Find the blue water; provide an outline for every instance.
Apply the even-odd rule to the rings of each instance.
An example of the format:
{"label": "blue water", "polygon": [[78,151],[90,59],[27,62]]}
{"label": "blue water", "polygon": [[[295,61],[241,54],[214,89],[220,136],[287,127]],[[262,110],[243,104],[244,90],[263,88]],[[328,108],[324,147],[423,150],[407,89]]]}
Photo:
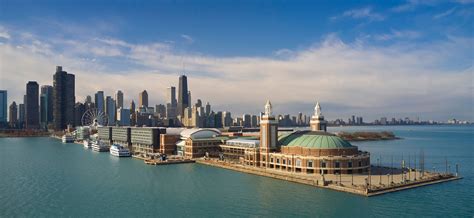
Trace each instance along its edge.
{"label": "blue water", "polygon": [[171,165],[167,166],[149,166],[138,160],[130,158],[119,159],[106,153],[95,153],[75,144],[63,144],[58,140],[50,138],[0,138],[0,217],[23,216],[86,216],[90,217],[107,216],[153,216],[180,217],[184,216],[215,217],[229,216],[326,217],[360,217],[364,216],[391,217],[414,216],[443,217],[449,216],[462,217],[472,217],[474,213],[474,173],[472,168],[474,140],[474,127],[448,126],[411,126],[407,127],[356,127],[330,128],[329,131],[386,130],[393,131],[404,140],[365,142],[354,143],[362,149],[371,152],[373,164],[381,155],[383,164],[391,164],[391,156],[396,160],[407,159],[424,149],[427,169],[445,170],[445,159],[447,155],[450,165],[460,164],[462,180],[435,185],[369,198],[318,188],[196,164]]}

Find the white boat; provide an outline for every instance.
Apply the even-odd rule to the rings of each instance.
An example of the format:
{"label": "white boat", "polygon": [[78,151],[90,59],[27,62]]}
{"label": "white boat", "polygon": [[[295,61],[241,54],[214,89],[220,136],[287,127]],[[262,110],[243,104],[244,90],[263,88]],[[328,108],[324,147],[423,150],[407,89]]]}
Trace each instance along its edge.
{"label": "white boat", "polygon": [[88,140],[83,140],[84,148],[89,149],[92,147],[92,143]]}
{"label": "white boat", "polygon": [[121,157],[130,157],[131,155],[131,154],[128,148],[126,148],[121,145],[117,144],[113,144],[110,148],[110,154],[114,156]]}
{"label": "white boat", "polygon": [[74,137],[71,135],[66,134],[62,136],[62,142],[65,143],[73,143],[74,141]]}
{"label": "white boat", "polygon": [[96,141],[92,143],[92,150],[98,152],[104,152],[109,151],[109,146],[107,146],[104,142],[100,141]]}

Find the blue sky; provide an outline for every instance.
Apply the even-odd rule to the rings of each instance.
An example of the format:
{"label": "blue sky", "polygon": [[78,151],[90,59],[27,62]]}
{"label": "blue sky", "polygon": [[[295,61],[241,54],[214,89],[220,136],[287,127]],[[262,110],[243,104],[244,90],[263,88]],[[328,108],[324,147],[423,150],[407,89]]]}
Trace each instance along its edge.
{"label": "blue sky", "polygon": [[214,105],[220,110],[230,110],[236,114],[259,112],[267,97],[275,103],[277,112],[283,113],[310,112],[316,99],[320,101],[330,118],[347,117],[352,114],[361,115],[373,120],[382,116],[406,117],[405,116],[444,120],[452,117],[473,120],[473,28],[474,2],[469,0],[449,1],[57,1],[16,1],[2,0],[0,4],[1,81],[0,88],[9,90],[10,100],[20,101],[27,80],[37,80],[42,84],[50,84],[55,65],[63,65],[66,70],[76,74],[78,101],[100,89],[111,95],[118,89],[124,90],[127,100],[135,99],[141,89],[148,89],[152,103],[162,103],[166,86],[177,85],[177,76],[185,70],[189,77],[194,99],[200,98]]}

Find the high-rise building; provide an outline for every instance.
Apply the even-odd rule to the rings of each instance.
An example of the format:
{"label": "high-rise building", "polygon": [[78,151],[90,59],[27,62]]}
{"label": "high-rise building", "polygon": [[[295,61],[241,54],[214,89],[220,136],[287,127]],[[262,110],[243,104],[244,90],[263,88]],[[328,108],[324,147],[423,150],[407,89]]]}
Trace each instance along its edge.
{"label": "high-rise building", "polygon": [[40,119],[41,123],[47,124],[53,122],[53,90],[54,90],[52,86],[48,85],[42,85],[41,88],[41,96],[43,99],[43,101],[40,100],[40,112],[41,114]]}
{"label": "high-rise building", "polygon": [[197,107],[202,107],[202,103],[201,99],[197,99],[197,101],[195,105]]}
{"label": "high-rise building", "polygon": [[258,119],[256,115],[252,115],[251,120],[251,127],[257,127],[258,125]]}
{"label": "high-rise building", "polygon": [[165,105],[161,104],[159,104],[155,106],[155,111],[159,116],[159,118],[165,118],[166,116],[166,111],[167,113]]}
{"label": "high-rise building", "polygon": [[139,93],[139,103],[138,107],[148,107],[148,95],[146,90],[145,90]]}
{"label": "high-rise building", "polygon": [[222,126],[224,127],[228,127],[232,126],[233,122],[231,115],[231,112],[225,111],[223,112],[222,113]]}
{"label": "high-rise building", "polygon": [[187,78],[185,75],[181,75],[179,78],[178,94],[177,105],[178,103],[177,108],[178,114],[176,115],[181,115],[179,116],[184,117],[184,109],[188,107],[189,105],[188,86],[187,82]]}
{"label": "high-rise building", "polygon": [[223,126],[223,113],[221,111],[217,111],[219,112],[215,113],[214,119],[215,123],[214,121],[214,127],[217,128],[222,128]]}
{"label": "high-rise building", "polygon": [[15,128],[18,126],[18,110],[17,105],[15,101],[13,101],[11,105],[9,107],[9,123],[10,127]]}
{"label": "high-rise building", "polygon": [[54,129],[58,130],[62,130],[66,128],[68,124],[74,125],[74,121],[75,93],[75,78],[74,74],[70,74],[63,70],[61,66],[56,66],[56,72],[53,77],[53,117]]}
{"label": "high-rise building", "polygon": [[175,119],[177,115],[177,104],[176,95],[176,91],[175,87],[168,87],[167,89],[166,108],[166,117],[169,119]]}
{"label": "high-rise building", "polygon": [[135,102],[132,100],[130,104],[130,126],[135,126],[136,122],[136,109]]}
{"label": "high-rise building", "polygon": [[5,127],[7,123],[7,100],[8,102],[7,94],[7,90],[0,90],[0,127],[4,125]]}
{"label": "high-rise building", "polygon": [[123,92],[120,90],[118,90],[115,95],[116,105],[117,110],[119,108],[123,108]]}
{"label": "high-rise building", "polygon": [[115,104],[116,104],[114,99],[110,96],[107,96],[106,98],[105,111],[106,115],[107,113],[108,119],[108,125],[111,126],[115,125],[115,115],[116,111]]}
{"label": "high-rise building", "polygon": [[82,125],[82,117],[84,114],[86,110],[86,108],[85,104],[81,103],[82,102],[78,102],[75,104],[74,115],[74,126],[78,126]]}
{"label": "high-rise building", "polygon": [[35,81],[29,81],[26,86],[26,107],[25,120],[26,128],[31,129],[38,129],[39,127],[39,86],[37,82]]}
{"label": "high-rise building", "polygon": [[205,114],[207,117],[210,116],[211,110],[211,106],[209,102],[208,101],[205,107]]}
{"label": "high-rise building", "polygon": [[242,124],[243,124],[242,126],[247,128],[251,127],[252,122],[251,119],[251,115],[249,114],[244,114],[242,117]]}
{"label": "high-rise building", "polygon": [[130,118],[130,109],[118,108],[117,111],[117,121],[120,126],[129,126],[131,125]]}
{"label": "high-rise building", "polygon": [[18,107],[18,127],[20,128],[24,128],[25,118],[26,111],[25,106],[25,104],[19,104]]}
{"label": "high-rise building", "polygon": [[103,112],[105,111],[104,96],[104,92],[102,91],[98,91],[95,95],[95,105],[98,111],[102,111]]}

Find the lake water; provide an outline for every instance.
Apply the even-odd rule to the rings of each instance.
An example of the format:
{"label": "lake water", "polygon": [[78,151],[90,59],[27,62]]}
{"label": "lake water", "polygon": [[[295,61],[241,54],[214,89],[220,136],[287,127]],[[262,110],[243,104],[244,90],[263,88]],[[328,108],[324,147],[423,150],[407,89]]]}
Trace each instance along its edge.
{"label": "lake water", "polygon": [[372,163],[376,163],[376,159],[381,157],[384,164],[390,165],[392,156],[397,165],[403,157],[407,161],[410,154],[411,161],[422,149],[425,154],[426,169],[444,171],[446,156],[453,172],[455,163],[460,164],[460,173],[465,179],[393,193],[370,198],[252,175],[196,164],[190,164],[159,166],[148,166],[138,159],[113,157],[106,153],[95,153],[76,144],[62,144],[59,140],[50,138],[0,138],[0,217],[23,216],[86,216],[90,217],[107,216],[161,216],[172,217],[195,216],[201,217],[244,216],[300,217],[360,217],[364,216],[391,217],[419,216],[440,217],[452,216],[461,217],[472,217],[474,213],[474,173],[473,169],[474,127],[470,126],[400,126],[396,127],[352,127],[330,128],[329,131],[388,130],[403,138],[402,140],[352,143],[372,153]]}

